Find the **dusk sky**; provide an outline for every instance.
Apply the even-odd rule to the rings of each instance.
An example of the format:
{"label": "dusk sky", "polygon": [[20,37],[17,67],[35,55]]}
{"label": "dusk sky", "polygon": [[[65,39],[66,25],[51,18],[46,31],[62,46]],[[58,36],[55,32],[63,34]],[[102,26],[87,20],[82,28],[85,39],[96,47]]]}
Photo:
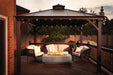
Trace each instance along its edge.
{"label": "dusk sky", "polygon": [[79,8],[80,8],[84,7],[85,9],[86,7],[89,12],[91,8],[93,11],[94,9],[95,13],[99,14],[97,13],[100,11],[100,7],[103,6],[104,6],[105,14],[109,19],[113,19],[113,0],[17,0],[17,5],[19,5],[30,10],[32,12],[38,11],[41,10],[52,9],[52,6],[58,4],[66,5],[65,6],[66,9],[77,10],[78,12]]}

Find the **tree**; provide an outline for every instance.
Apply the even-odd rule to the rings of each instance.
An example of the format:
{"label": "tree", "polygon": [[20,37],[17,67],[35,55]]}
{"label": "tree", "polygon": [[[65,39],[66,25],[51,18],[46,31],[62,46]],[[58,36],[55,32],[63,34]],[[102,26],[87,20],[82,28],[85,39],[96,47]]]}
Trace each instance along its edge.
{"label": "tree", "polygon": [[113,35],[113,19],[110,20],[108,19],[105,20],[105,25],[102,25],[102,30],[103,34]]}
{"label": "tree", "polygon": [[79,11],[80,12],[86,13],[87,11],[87,9],[85,8],[80,8]]}

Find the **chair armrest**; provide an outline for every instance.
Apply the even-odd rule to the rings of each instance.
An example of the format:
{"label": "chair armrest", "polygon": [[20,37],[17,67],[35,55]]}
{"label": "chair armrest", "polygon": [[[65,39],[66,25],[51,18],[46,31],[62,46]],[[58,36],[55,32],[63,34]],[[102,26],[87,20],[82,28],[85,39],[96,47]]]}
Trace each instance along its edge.
{"label": "chair armrest", "polygon": [[75,52],[76,48],[72,48],[72,52]]}
{"label": "chair armrest", "polygon": [[75,56],[80,57],[80,53],[76,52],[72,52],[72,55]]}
{"label": "chair armrest", "polygon": [[90,49],[86,49],[86,50],[81,51],[80,55],[81,57],[84,56],[88,56],[90,52]]}
{"label": "chair armrest", "polygon": [[40,56],[41,56],[45,53],[43,52],[37,52],[39,53],[35,54],[35,57]]}

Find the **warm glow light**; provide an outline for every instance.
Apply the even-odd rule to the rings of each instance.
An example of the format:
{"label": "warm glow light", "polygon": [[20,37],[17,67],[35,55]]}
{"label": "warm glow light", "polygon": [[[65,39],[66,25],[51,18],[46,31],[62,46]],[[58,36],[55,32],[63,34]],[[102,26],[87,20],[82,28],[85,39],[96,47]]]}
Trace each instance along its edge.
{"label": "warm glow light", "polygon": [[50,56],[65,56],[68,55],[62,52],[48,52],[47,54]]}

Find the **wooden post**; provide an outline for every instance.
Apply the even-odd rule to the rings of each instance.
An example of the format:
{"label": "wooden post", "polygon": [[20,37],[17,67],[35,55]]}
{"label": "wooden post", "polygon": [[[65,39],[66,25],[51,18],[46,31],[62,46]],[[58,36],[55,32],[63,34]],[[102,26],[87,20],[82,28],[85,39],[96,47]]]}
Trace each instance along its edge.
{"label": "wooden post", "polygon": [[98,46],[97,53],[97,72],[99,73],[101,70],[101,51],[102,45],[101,47],[102,43],[102,39],[101,41],[102,37],[102,21],[100,19],[98,22],[98,41],[97,39],[98,43],[98,44],[97,48]]}
{"label": "wooden post", "polygon": [[83,31],[82,33],[83,28],[83,24],[81,27],[80,36],[80,45],[82,45],[82,39]]}
{"label": "wooden post", "polygon": [[[75,29],[79,31],[80,32],[82,31],[75,25]],[[79,43],[78,38],[77,40],[75,35],[75,41],[76,43],[78,41]],[[75,34],[76,36],[76,33]]]}
{"label": "wooden post", "polygon": [[22,22],[18,21],[16,23],[16,39],[17,51],[17,75],[20,75],[21,69],[21,34],[20,27],[21,23]]}
{"label": "wooden post", "polygon": [[108,43],[108,34],[106,34],[106,46],[108,47],[109,46]]}
{"label": "wooden post", "polygon": [[36,26],[34,26],[34,44],[36,44]]}

